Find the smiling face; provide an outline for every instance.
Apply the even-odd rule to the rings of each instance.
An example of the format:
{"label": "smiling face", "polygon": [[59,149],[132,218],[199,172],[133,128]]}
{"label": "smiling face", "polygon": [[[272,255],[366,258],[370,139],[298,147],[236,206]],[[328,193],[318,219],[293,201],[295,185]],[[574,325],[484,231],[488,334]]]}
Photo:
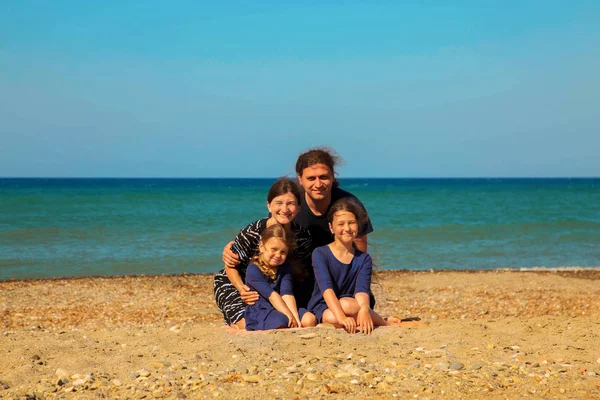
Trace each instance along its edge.
{"label": "smiling face", "polygon": [[288,251],[288,247],[285,242],[280,239],[276,238],[270,238],[264,243],[261,241],[259,245],[260,257],[264,264],[268,266],[273,268],[282,265],[285,261],[287,257]]}
{"label": "smiling face", "polygon": [[358,233],[358,222],[354,214],[348,211],[339,211],[334,214],[332,222],[329,225],[330,229],[334,236],[336,241],[339,241],[346,244],[352,242],[356,237]]}
{"label": "smiling face", "polygon": [[331,198],[331,191],[334,180],[334,176],[330,168],[323,164],[315,164],[303,169],[302,174],[297,177],[300,184],[304,189],[306,194],[315,201],[319,201]]}
{"label": "smiling face", "polygon": [[298,213],[299,209],[298,203],[296,197],[291,193],[286,193],[272,199],[270,203],[267,201],[267,207],[269,211],[278,223],[284,226],[288,226],[292,221]]}

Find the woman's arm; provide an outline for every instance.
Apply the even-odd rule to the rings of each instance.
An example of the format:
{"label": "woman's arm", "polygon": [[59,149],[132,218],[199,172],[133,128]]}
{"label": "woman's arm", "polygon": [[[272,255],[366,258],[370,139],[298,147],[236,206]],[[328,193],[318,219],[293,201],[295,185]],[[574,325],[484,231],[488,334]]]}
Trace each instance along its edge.
{"label": "woman's arm", "polygon": [[366,253],[368,249],[368,241],[366,233],[365,235],[364,235],[360,237],[356,237],[354,240],[355,247],[359,250]]}
{"label": "woman's arm", "polygon": [[261,233],[261,226],[264,230],[263,224],[263,220],[259,220],[249,224],[237,234],[233,242],[228,243],[223,250],[222,259],[226,267],[235,268],[241,263],[248,263],[252,257],[257,251]]}
{"label": "woman's arm", "polygon": [[237,268],[233,267],[227,267],[226,265],[225,270],[226,274],[230,281],[239,292],[243,302],[249,305],[253,304],[258,300],[259,296],[258,292],[252,290],[246,285],[245,285]]}

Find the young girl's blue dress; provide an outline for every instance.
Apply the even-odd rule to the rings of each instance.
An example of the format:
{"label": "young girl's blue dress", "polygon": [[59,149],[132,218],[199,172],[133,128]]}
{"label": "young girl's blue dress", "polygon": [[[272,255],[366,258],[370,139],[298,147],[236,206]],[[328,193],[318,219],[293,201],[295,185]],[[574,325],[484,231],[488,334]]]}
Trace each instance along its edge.
{"label": "young girl's blue dress", "polygon": [[328,307],[323,297],[323,292],[328,289],[332,289],[339,300],[344,297],[354,297],[356,293],[362,292],[369,294],[370,290],[372,271],[372,260],[369,254],[356,250],[353,259],[349,264],[345,264],[338,260],[333,254],[329,246],[327,245],[315,249],[312,255],[313,265],[316,282],[312,296],[308,304],[308,310],[313,312],[318,322],[322,322],[322,317],[324,312]]}
{"label": "young girl's blue dress", "polygon": [[245,314],[246,330],[250,331],[275,329],[288,326],[289,319],[286,315],[275,309],[268,299],[274,291],[282,296],[287,295],[293,295],[293,290],[291,268],[289,264],[285,263],[278,268],[274,282],[265,276],[256,264],[253,263],[248,265],[246,273],[246,285],[259,293],[259,299],[255,304],[247,306]]}

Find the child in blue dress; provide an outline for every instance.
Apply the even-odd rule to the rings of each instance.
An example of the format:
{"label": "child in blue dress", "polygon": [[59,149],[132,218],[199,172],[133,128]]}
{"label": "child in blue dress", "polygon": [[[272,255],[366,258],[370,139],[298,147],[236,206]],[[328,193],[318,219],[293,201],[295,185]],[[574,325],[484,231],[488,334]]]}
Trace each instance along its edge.
{"label": "child in blue dress", "polygon": [[245,319],[246,329],[250,331],[309,326],[316,326],[316,320],[313,314],[302,309],[300,315],[293,292],[291,268],[289,264],[285,262],[288,254],[295,244],[294,234],[277,223],[268,227],[263,231],[259,245],[259,253],[248,266],[246,273],[246,285],[258,292],[259,298],[254,304],[246,306]]}
{"label": "child in blue dress", "polygon": [[355,333],[357,329],[367,334],[371,333],[375,326],[389,325],[386,321],[371,309],[369,296],[372,273],[372,261],[370,255],[360,251],[353,245],[359,229],[366,217],[366,213],[357,201],[350,197],[345,197],[333,204],[327,215],[330,229],[334,236],[334,240],[331,244],[316,248],[312,255],[312,260],[316,282],[312,297],[308,304],[308,309],[313,312],[318,322],[329,323],[343,328],[350,333]]}

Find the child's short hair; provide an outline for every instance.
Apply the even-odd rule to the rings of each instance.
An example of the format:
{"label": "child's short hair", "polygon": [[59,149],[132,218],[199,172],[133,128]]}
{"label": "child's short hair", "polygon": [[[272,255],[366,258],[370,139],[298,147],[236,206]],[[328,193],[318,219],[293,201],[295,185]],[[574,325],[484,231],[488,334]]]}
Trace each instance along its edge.
{"label": "child's short hair", "polygon": [[302,197],[301,192],[297,184],[293,181],[285,177],[282,177],[272,184],[268,192],[267,198],[267,202],[270,203],[274,198],[285,194],[290,193],[295,197],[298,205],[300,206]]}
{"label": "child's short hair", "polygon": [[360,228],[367,220],[368,216],[366,211],[363,207],[354,197],[349,196],[338,200],[331,206],[327,214],[328,223],[332,223],[334,216],[337,212],[344,211],[352,213],[355,217]]}
{"label": "child's short hair", "polygon": [[[261,235],[261,241],[264,246],[269,240],[274,238],[283,241],[288,248],[288,255],[296,246],[295,234],[281,225],[276,223],[266,228]],[[277,271],[265,265],[260,257],[258,253],[252,260],[259,268],[264,275],[271,280],[275,280]]]}

